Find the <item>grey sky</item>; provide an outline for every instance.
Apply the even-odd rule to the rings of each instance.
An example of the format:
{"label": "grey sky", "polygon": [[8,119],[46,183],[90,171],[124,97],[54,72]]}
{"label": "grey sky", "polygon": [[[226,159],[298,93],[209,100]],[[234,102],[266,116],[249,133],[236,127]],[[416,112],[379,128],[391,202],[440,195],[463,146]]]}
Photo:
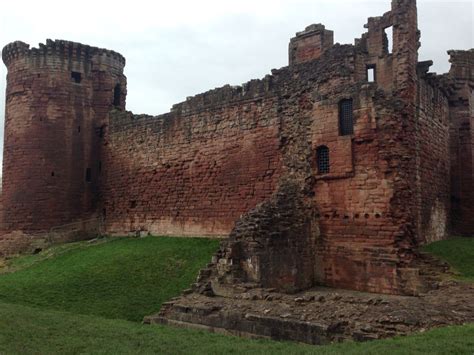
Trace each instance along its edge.
{"label": "grey sky", "polygon": [[[311,23],[322,23],[335,32],[335,42],[350,43],[363,33],[367,17],[381,15],[390,9],[390,0],[249,0],[229,1],[203,0],[199,1],[185,0],[162,1],[128,0],[83,0],[79,2],[44,0],[40,1],[3,1],[0,6],[0,48],[13,40],[21,40],[35,47],[47,38],[71,40],[118,51],[127,58],[125,73],[128,78],[127,109],[139,113],[159,114],[168,111],[172,104],[182,101],[187,97],[226,84],[236,85],[268,74],[271,69],[287,65],[287,50],[290,37]],[[419,27],[422,35],[421,39],[420,60],[432,59],[435,63],[431,70],[441,73],[449,69],[447,49],[466,49],[474,47],[474,0],[441,1],[437,0],[418,0]],[[3,142],[4,100],[6,69],[2,62],[0,69],[0,141]]]}

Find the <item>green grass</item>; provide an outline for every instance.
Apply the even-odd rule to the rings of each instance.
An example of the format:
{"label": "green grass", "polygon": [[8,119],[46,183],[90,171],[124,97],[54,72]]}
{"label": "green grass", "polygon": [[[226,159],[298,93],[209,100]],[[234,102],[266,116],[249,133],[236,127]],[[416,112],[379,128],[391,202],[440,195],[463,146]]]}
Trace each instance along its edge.
{"label": "green grass", "polygon": [[424,247],[423,250],[433,254],[446,261],[450,264],[459,275],[459,278],[468,281],[474,281],[474,238],[455,238],[451,239],[435,242]]}
{"label": "green grass", "polygon": [[90,314],[110,318],[117,318],[136,321],[141,321],[143,317],[157,312],[163,302],[178,295],[194,281],[199,269],[209,262],[213,253],[218,248],[218,241],[198,238],[189,239],[162,237],[150,237],[139,239],[123,238],[92,245],[85,242],[56,248],[42,255],[22,257],[10,264],[8,268],[19,271],[0,275],[0,301],[67,311],[82,314]]}
{"label": "green grass", "polygon": [[20,305],[0,303],[0,353],[29,354],[43,354],[60,353],[77,354],[84,353],[107,354],[157,353],[168,354],[338,354],[448,354],[472,354],[474,349],[474,325],[441,328],[407,337],[362,343],[353,343],[349,342],[324,346],[314,346],[285,342],[277,342],[266,340],[251,340],[199,331],[160,326],[147,326],[124,320],[114,320],[91,316],[79,315],[56,311],[47,311]]}
{"label": "green grass", "polygon": [[[349,342],[324,346],[315,346],[266,340],[252,340],[172,327],[143,325],[139,323],[145,315],[153,314],[159,310],[161,303],[178,294],[192,283],[201,267],[208,263],[218,244],[216,240],[150,237],[141,239],[105,239],[93,244],[84,242],[58,246],[33,256],[26,256],[10,260],[0,276],[0,354],[66,353],[70,354],[91,353],[114,354],[127,353],[202,354],[380,354],[474,354],[474,324],[442,328],[406,337],[362,343]],[[472,279],[474,262],[474,240],[454,239],[429,245],[425,249],[449,261],[465,279]]]}

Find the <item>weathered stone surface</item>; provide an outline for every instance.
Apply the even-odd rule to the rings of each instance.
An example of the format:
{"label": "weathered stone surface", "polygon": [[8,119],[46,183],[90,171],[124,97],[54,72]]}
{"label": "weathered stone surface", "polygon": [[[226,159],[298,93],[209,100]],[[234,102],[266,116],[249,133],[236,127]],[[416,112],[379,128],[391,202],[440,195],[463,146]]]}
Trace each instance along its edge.
{"label": "weathered stone surface", "polygon": [[[207,269],[202,270],[197,291],[205,293],[233,294],[236,290],[264,286],[292,292],[318,284],[372,292],[415,295],[426,290],[417,250],[420,244],[445,238],[450,228],[465,234],[473,233],[473,176],[472,51],[451,51],[452,70],[442,77],[428,72],[430,61],[418,63],[419,35],[415,0],[393,0],[391,11],[368,20],[366,33],[352,45],[332,45],[332,32],[313,24],[290,41],[290,66],[276,70],[261,80],[254,80],[237,87],[226,86],[200,94],[174,106],[170,113],[155,117],[125,112],[124,58],[114,52],[65,41],[50,41],[36,49],[18,41],[4,47],[3,59],[8,68],[3,195],[3,230],[39,231],[96,215],[104,219],[105,233],[117,235],[146,234],[230,237]],[[348,131],[344,131],[342,121],[343,103],[349,101],[352,120]],[[385,30],[393,25],[393,48],[389,48]],[[374,69],[374,80],[369,82],[368,69]],[[318,151],[328,153],[323,160]]]}
{"label": "weathered stone surface", "polygon": [[319,235],[319,230],[311,200],[306,197],[300,187],[295,181],[285,180],[281,184],[275,194],[268,200],[262,203],[239,219],[227,240],[222,243],[219,250],[213,258],[213,263],[200,272],[199,282],[195,285],[195,289],[203,293],[222,295],[231,295],[235,286],[246,284],[258,285],[259,287],[274,288],[287,292],[293,292],[311,287],[314,283],[314,264],[316,240]]}
{"label": "weathered stone surface", "polygon": [[17,41],[6,46],[2,52],[2,58],[8,69],[6,100],[4,153],[3,166],[3,229],[7,231],[18,230],[37,233],[46,231],[51,228],[89,217],[96,212],[99,199],[99,176],[101,172],[101,143],[100,130],[107,122],[107,113],[114,105],[114,88],[120,84],[122,92],[115,105],[125,108],[126,79],[122,72],[126,60],[118,53],[73,42],[48,40],[37,48],[29,48],[28,44]]}
{"label": "weathered stone surface", "polygon": [[449,51],[451,66],[449,76],[452,80],[448,97],[449,103],[450,133],[450,143],[451,183],[452,225],[455,233],[472,237],[474,229],[474,128],[474,49],[467,51]]}
{"label": "weathered stone surface", "polygon": [[420,332],[436,327],[474,322],[474,310],[471,304],[474,286],[464,283],[437,280],[437,289],[429,291],[421,297],[413,297],[373,294],[351,291],[318,287],[295,295],[282,294],[268,289],[254,289],[241,293],[235,293],[233,297],[210,297],[195,293],[184,296],[163,305],[160,313],[145,318],[145,323],[157,323],[183,327],[187,327],[250,337],[261,337],[279,340],[289,340],[317,344],[322,344],[346,340],[364,341]]}

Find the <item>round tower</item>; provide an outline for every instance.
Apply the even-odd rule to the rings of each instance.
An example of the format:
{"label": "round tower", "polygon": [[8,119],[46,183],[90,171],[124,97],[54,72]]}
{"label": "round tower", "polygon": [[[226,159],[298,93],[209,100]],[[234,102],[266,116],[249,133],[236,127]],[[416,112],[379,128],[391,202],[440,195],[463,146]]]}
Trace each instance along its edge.
{"label": "round tower", "polygon": [[108,118],[108,111],[114,107],[125,109],[126,78],[122,72],[126,62],[123,56],[113,51],[61,40],[48,40],[37,48],[29,48],[28,44],[19,41],[8,44],[2,51],[2,58],[8,69],[5,110],[5,132],[3,170],[3,222],[5,231],[20,230],[31,232],[46,231],[52,227],[66,224],[93,216],[97,207],[99,191],[99,177],[101,173],[101,141]]}

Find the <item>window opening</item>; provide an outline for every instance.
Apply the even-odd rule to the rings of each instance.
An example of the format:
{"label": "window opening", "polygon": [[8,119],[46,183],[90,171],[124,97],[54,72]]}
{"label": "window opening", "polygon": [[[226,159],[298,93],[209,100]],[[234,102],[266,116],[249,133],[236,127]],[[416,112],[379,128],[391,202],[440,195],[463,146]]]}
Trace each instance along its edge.
{"label": "window opening", "polygon": [[116,107],[120,107],[121,101],[121,88],[120,84],[117,84],[114,89],[114,94],[113,105]]}
{"label": "window opening", "polygon": [[386,53],[391,54],[393,51],[393,26],[391,26],[384,29],[384,45],[386,52]]}
{"label": "window opening", "polygon": [[80,83],[82,79],[81,74],[81,73],[73,71],[71,73],[71,77],[72,81],[76,83]]}
{"label": "window opening", "polygon": [[317,158],[318,174],[325,174],[329,173],[330,169],[329,152],[329,148],[326,146],[321,146],[317,148]]}
{"label": "window opening", "polygon": [[340,135],[349,135],[353,134],[354,128],[353,107],[353,103],[352,99],[345,99],[340,101],[339,108],[339,125]]}
{"label": "window opening", "polygon": [[375,65],[371,65],[367,66],[367,81],[370,82],[375,82],[376,80],[376,76],[375,67],[376,69]]}
{"label": "window opening", "polygon": [[90,183],[91,181],[91,168],[87,168],[86,171],[86,182]]}

